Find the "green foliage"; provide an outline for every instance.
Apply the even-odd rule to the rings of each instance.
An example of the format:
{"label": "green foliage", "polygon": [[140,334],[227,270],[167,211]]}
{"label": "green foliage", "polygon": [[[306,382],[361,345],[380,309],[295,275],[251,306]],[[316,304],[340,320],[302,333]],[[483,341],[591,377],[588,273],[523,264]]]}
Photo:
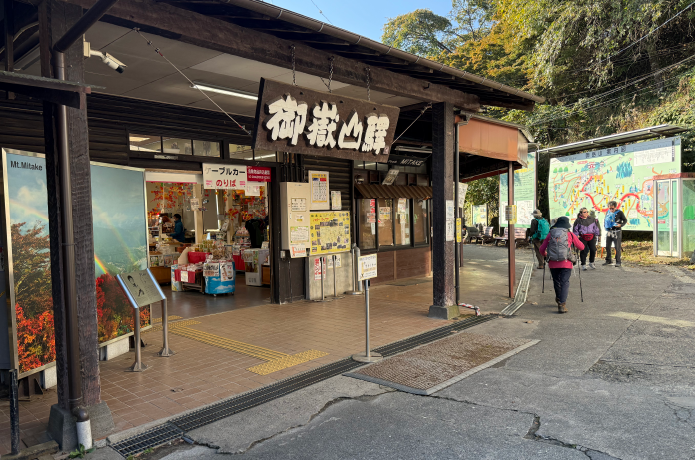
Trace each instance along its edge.
{"label": "green foliage", "polygon": [[69,456],[70,459],[79,458],[81,459],[85,457],[86,454],[91,453],[96,449],[93,447],[90,449],[85,449],[84,445],[80,444],[78,448],[70,453]]}
{"label": "green foliage", "polygon": [[427,9],[419,9],[392,19],[385,25],[382,40],[386,44],[415,54],[428,56],[438,54],[442,51],[451,51],[452,41],[456,38],[453,32],[451,23],[447,18],[435,14]]}

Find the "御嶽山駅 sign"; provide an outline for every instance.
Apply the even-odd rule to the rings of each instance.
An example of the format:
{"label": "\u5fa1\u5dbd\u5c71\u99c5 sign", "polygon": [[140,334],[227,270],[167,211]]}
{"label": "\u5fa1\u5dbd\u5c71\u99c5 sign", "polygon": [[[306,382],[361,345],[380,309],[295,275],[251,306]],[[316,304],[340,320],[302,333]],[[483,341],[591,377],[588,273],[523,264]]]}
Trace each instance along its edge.
{"label": "\u5fa1\u5dbd\u5c71\u99c5 sign", "polygon": [[336,94],[316,91],[261,78],[256,115],[253,148],[257,149],[343,158],[355,160],[367,160],[385,163],[388,159],[395,132],[400,109],[396,107],[377,104],[364,100],[351,98]]}

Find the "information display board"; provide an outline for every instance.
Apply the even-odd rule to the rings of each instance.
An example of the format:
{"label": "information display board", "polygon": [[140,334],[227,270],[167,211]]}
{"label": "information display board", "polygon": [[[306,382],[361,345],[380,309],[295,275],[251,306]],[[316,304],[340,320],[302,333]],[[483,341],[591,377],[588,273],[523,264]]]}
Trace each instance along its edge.
{"label": "information display board", "polygon": [[[517,210],[517,219],[515,226],[521,228],[529,228],[532,220],[532,213],[536,206],[536,185],[537,181],[536,162],[536,152],[528,152],[528,167],[514,171],[514,199]],[[505,217],[505,208],[508,204],[508,174],[500,174],[499,203],[499,222],[501,227],[505,227],[509,225]]]}
{"label": "information display board", "polygon": [[312,255],[335,253],[349,250],[351,238],[350,229],[350,211],[331,211],[329,212],[318,212],[310,214],[311,252]]}
{"label": "information display board", "polygon": [[330,210],[329,179],[329,173],[325,171],[308,171],[308,177],[311,191],[310,200],[310,210]]}
{"label": "information display board", "polygon": [[481,223],[484,227],[488,225],[487,205],[480,205],[476,206],[472,206],[472,222],[474,226],[476,226]]}
{"label": "information display board", "polygon": [[609,201],[616,201],[628,220],[628,224],[624,228],[628,230],[653,231],[652,221],[654,209],[653,177],[657,175],[679,173],[681,168],[681,137],[675,137],[580,153],[564,157],[551,159],[549,171],[549,202],[551,219],[566,216],[573,222],[582,206],[593,210],[602,226]]}
{"label": "information display board", "polygon": [[[135,302],[134,308],[143,308],[153,303],[161,301],[165,299],[164,295],[156,282],[149,269],[134,272],[122,273],[117,275],[122,285],[128,290],[130,300]],[[217,264],[217,270],[219,273],[219,264]]]}

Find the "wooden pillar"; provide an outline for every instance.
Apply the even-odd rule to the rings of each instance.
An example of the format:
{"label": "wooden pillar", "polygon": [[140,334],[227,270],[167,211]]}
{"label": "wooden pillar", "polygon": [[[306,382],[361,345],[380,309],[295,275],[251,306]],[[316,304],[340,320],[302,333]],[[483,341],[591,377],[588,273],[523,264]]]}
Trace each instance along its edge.
{"label": "wooden pillar", "polygon": [[[508,222],[509,236],[508,243],[508,274],[509,278],[508,282],[509,286],[509,297],[512,298],[515,296],[514,290],[515,286],[515,227],[512,222]],[[514,197],[514,175],[513,162],[509,162],[508,171],[508,203],[510,206],[515,204]]]}
{"label": "wooden pillar", "polygon": [[[100,397],[100,379],[98,357],[98,333],[92,219],[90,166],[86,102],[84,109],[67,108],[67,136],[69,148],[72,189],[65,192],[70,193],[73,210],[73,229],[75,241],[75,275],[77,290],[77,320],[79,359],[82,395],[82,405],[90,415],[94,439],[108,435],[114,428],[110,411]],[[60,200],[62,190],[60,184],[60,165],[58,161],[56,121],[56,106],[44,103],[44,119],[51,256],[51,277],[54,306],[59,403],[51,408],[49,431],[64,451],[76,447],[76,439],[73,427],[71,432],[69,426],[74,423],[68,407],[68,364],[66,342],[70,339],[66,334],[66,307],[63,284],[64,273],[61,258],[62,241]],[[52,77],[51,52],[53,45],[82,15],[82,7],[55,0],[44,0],[39,7],[39,19],[42,77]],[[66,80],[76,82],[84,82],[84,67],[81,43],[76,43],[65,54]]]}
{"label": "wooden pillar", "polygon": [[[3,5],[3,15],[5,52],[4,61],[4,70],[10,72],[14,71],[14,35],[15,31],[14,14],[14,0],[4,0]],[[14,93],[7,91],[6,95],[7,99],[14,99]]]}
{"label": "wooden pillar", "polygon": [[432,226],[433,230],[432,243],[433,285],[433,305],[430,307],[428,317],[450,319],[459,316],[458,307],[455,303],[454,268],[454,240],[447,241],[447,202],[453,207],[454,194],[453,185],[454,170],[451,154],[454,150],[454,109],[452,104],[448,102],[433,104],[432,115],[432,185],[433,189],[432,208]]}

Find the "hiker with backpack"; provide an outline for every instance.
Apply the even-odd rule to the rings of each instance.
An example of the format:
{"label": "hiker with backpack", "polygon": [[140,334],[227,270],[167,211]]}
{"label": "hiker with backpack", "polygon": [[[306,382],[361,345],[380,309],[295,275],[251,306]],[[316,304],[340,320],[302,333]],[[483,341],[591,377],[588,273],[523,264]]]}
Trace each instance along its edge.
{"label": "hiker with backpack", "polygon": [[550,228],[548,221],[542,217],[542,213],[539,209],[535,209],[532,214],[533,218],[531,222],[529,231],[530,239],[534,249],[534,252],[538,261],[538,269],[544,269],[545,265],[545,259],[541,256],[540,248],[548,233]]}
{"label": "hiker with backpack", "polygon": [[548,264],[553,280],[554,288],[556,295],[556,301],[559,313],[567,313],[566,304],[569,291],[572,269],[576,261],[576,256],[573,251],[574,247],[582,250],[586,247],[575,234],[570,231],[571,226],[568,217],[564,216],[558,218],[540,247],[540,253],[548,257]]}
{"label": "hiker with backpack", "polygon": [[611,254],[611,246],[615,245],[615,267],[621,267],[621,255],[622,249],[621,245],[622,241],[622,228],[629,222],[623,212],[618,209],[617,201],[610,201],[608,204],[609,208],[604,219],[604,226],[607,233],[606,242],[606,262],[602,265],[613,265]]}
{"label": "hiker with backpack", "polygon": [[581,270],[587,270],[586,261],[588,253],[589,255],[589,267],[595,270],[595,258],[597,250],[596,245],[600,238],[601,232],[599,223],[595,217],[591,217],[587,208],[584,207],[580,209],[578,217],[573,226],[573,233],[585,244],[585,248],[580,252],[581,266]]}

